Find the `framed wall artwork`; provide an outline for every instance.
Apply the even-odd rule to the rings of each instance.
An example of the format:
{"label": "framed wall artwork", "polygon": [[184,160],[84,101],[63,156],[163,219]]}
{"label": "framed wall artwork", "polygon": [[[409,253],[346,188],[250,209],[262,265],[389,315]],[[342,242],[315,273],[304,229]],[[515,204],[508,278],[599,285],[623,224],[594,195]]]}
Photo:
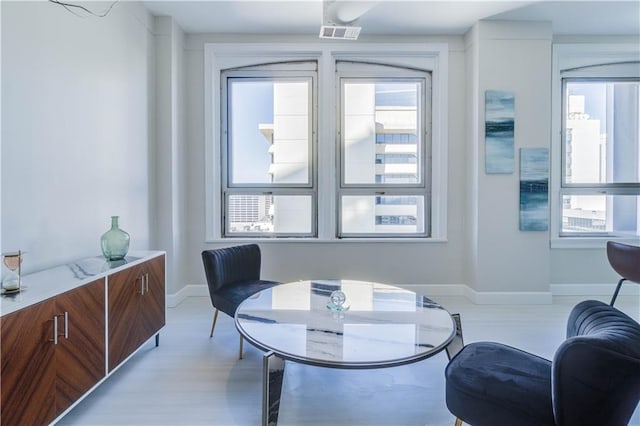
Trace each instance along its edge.
{"label": "framed wall artwork", "polygon": [[505,91],[487,90],[485,93],[485,172],[488,174],[510,174],[514,172],[514,133],[515,99],[513,93]]}
{"label": "framed wall artwork", "polygon": [[520,224],[519,226],[521,231],[544,231],[548,230],[549,224],[549,209],[548,192],[549,170],[549,148],[520,148]]}

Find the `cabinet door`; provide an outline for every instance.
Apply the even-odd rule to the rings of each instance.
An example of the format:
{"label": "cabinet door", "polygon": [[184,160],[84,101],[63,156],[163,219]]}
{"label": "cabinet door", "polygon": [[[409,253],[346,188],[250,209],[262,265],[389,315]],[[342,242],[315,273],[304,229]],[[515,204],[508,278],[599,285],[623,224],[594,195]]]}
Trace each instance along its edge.
{"label": "cabinet door", "polygon": [[47,300],[0,318],[1,347],[1,401],[0,416],[3,425],[18,425],[49,424],[55,417],[55,385],[56,375],[54,361],[55,356],[54,333],[54,300]]}
{"label": "cabinet door", "polygon": [[123,361],[142,344],[156,333],[165,323],[165,268],[164,255],[139,264],[113,274],[108,277],[108,304],[109,372]]}
{"label": "cabinet door", "polygon": [[56,366],[57,370],[56,393],[56,408],[57,414],[61,413],[83,395],[105,376],[105,296],[104,279],[100,279],[84,286],[62,294],[56,297],[56,315],[58,315],[58,344],[56,348]]}
{"label": "cabinet door", "polygon": [[144,341],[140,336],[139,328],[137,322],[140,300],[143,296],[143,277],[141,267],[134,266],[108,276],[108,327],[109,355],[108,362],[110,371],[127,358]]}
{"label": "cabinet door", "polygon": [[160,256],[145,262],[142,267],[148,284],[145,289],[145,295],[141,298],[140,317],[140,326],[143,331],[143,341],[149,338],[158,332],[165,324],[165,265],[164,256]]}

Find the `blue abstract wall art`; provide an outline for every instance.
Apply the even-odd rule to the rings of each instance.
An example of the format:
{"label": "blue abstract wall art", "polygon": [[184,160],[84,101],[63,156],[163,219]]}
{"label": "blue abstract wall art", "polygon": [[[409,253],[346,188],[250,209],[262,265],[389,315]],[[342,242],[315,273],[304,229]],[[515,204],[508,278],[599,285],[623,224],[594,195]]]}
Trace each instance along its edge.
{"label": "blue abstract wall art", "polygon": [[485,91],[485,172],[488,174],[510,174],[514,172],[514,133],[515,99],[513,93],[504,91],[490,90]]}
{"label": "blue abstract wall art", "polygon": [[520,148],[520,231],[547,231],[549,224],[549,211],[548,192],[549,170],[549,150],[546,148]]}

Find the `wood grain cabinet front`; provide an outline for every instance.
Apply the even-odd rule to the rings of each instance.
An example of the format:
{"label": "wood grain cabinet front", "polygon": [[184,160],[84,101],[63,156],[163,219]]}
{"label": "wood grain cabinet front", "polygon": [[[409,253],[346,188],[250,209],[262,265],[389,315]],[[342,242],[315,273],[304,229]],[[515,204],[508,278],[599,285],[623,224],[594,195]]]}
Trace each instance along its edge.
{"label": "wood grain cabinet front", "polygon": [[[51,272],[43,271],[37,279],[33,279],[21,307],[14,307],[6,314],[0,315],[0,426],[47,425],[54,421],[107,377],[109,373],[155,334],[165,325],[165,256],[153,253],[151,257],[141,258],[139,263],[120,265],[116,271],[101,271],[76,286],[68,286],[50,298],[38,297],[38,288],[46,290],[52,279],[72,271],[76,280],[77,274],[85,271],[77,267],[81,262],[69,264]],[[104,259],[88,258],[85,265],[104,264]]]}
{"label": "wood grain cabinet front", "polygon": [[159,256],[108,276],[108,304],[109,372],[113,370],[146,341],[160,330],[165,324],[165,263],[164,256]]}
{"label": "wood grain cabinet front", "polygon": [[105,304],[104,279],[100,279],[83,286],[7,315],[0,317],[0,330],[2,342],[1,355],[1,396],[0,419],[3,425],[47,425],[105,376]]}
{"label": "wood grain cabinet front", "polygon": [[59,329],[58,345],[56,347],[56,365],[57,369],[56,384],[56,410],[59,415],[88,391],[106,375],[105,330],[105,295],[104,278],[74,290],[64,293],[56,297],[56,314],[58,315]]}

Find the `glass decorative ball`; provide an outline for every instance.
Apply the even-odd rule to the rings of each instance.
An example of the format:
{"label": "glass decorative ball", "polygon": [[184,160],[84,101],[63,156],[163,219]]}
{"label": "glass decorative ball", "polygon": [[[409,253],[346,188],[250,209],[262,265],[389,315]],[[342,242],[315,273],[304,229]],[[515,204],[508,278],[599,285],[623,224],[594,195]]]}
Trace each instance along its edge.
{"label": "glass decorative ball", "polygon": [[340,290],[334,290],[330,295],[330,300],[331,304],[337,307],[342,307],[346,301],[346,297],[345,293]]}

